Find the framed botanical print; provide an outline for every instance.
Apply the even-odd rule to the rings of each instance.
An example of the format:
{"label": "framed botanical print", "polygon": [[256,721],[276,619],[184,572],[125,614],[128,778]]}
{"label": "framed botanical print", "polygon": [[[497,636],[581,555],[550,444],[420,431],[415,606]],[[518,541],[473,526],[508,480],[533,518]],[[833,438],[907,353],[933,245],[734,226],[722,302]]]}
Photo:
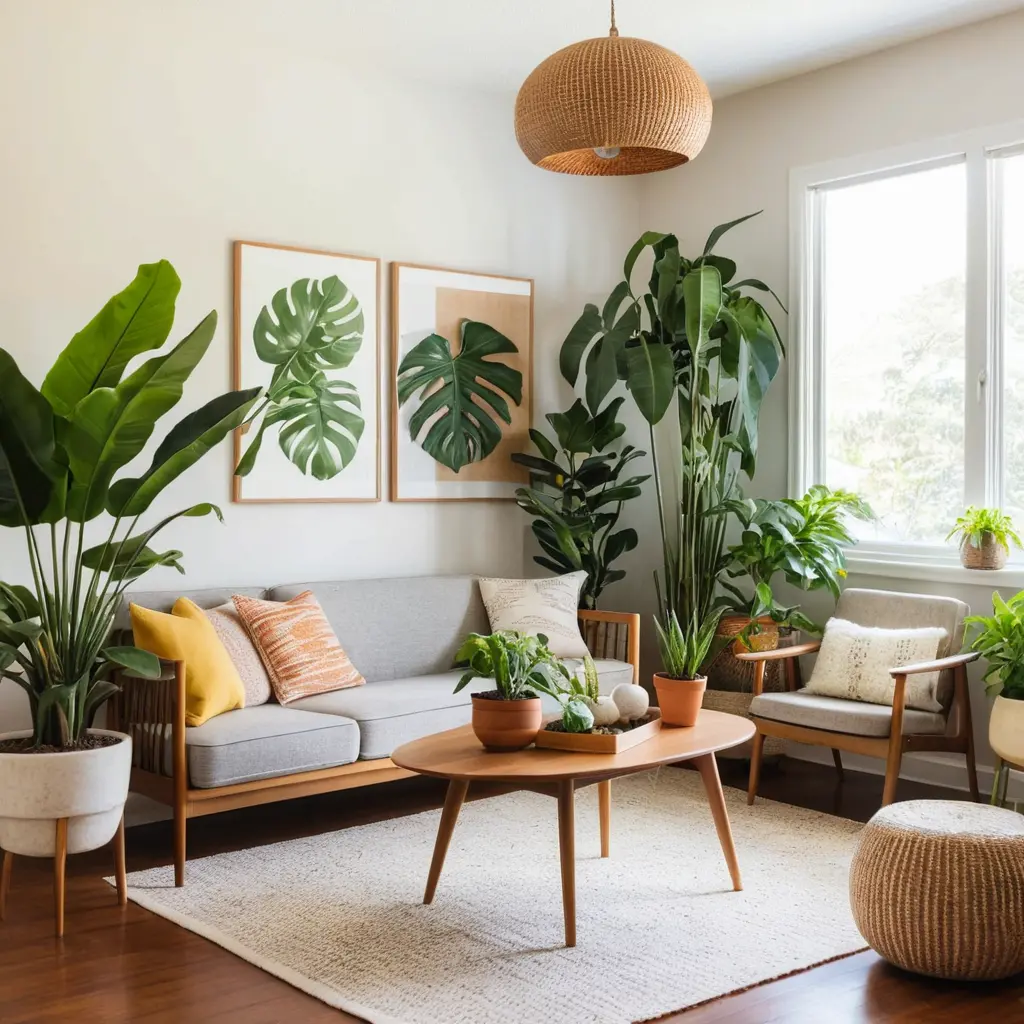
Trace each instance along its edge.
{"label": "framed botanical print", "polygon": [[529,279],[466,272],[395,262],[391,276],[392,392],[390,494],[394,501],[513,500],[516,488],[528,483],[528,473],[510,460],[514,452],[529,450],[532,393],[533,281]]}
{"label": "framed botanical print", "polygon": [[380,500],[380,384],[379,337],[380,261],[375,258],[238,240],[234,247],[234,388],[265,387],[266,391],[249,421],[235,433],[234,502],[344,502]]}

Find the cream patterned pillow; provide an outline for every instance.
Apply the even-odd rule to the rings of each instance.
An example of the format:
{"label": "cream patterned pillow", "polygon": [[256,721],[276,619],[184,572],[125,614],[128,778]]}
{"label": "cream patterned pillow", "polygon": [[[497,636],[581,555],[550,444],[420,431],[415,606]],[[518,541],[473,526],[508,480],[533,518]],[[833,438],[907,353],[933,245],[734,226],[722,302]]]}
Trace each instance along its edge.
{"label": "cream patterned pillow", "polygon": [[589,653],[580,631],[577,617],[579,594],[587,576],[586,572],[580,571],[561,576],[541,579],[519,579],[481,578],[478,583],[492,631],[517,630],[530,635],[544,634],[548,639],[548,647],[559,658],[583,658]]}
{"label": "cream patterned pillow", "polygon": [[[897,629],[865,627],[843,619],[833,618],[828,623],[806,692],[872,703],[893,705],[894,681],[889,673],[892,668],[935,659],[940,645],[947,635],[946,630],[936,627]],[[906,707],[940,713],[943,709],[937,698],[938,672],[907,676]]]}
{"label": "cream patterned pillow", "polygon": [[245,693],[245,707],[264,704],[271,700],[272,690],[270,678],[258,651],[231,601],[217,607],[203,610],[229,655],[242,681]]}

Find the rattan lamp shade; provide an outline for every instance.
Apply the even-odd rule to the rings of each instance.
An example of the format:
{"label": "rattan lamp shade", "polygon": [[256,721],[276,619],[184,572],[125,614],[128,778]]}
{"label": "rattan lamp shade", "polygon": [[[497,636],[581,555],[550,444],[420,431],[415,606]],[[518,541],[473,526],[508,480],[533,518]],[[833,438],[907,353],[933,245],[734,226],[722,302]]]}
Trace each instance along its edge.
{"label": "rattan lamp shade", "polygon": [[[570,45],[547,58],[528,77],[518,93],[515,114],[516,135],[523,152],[535,165],[557,172],[584,175],[618,175],[646,173],[671,168],[695,158],[707,140],[712,118],[712,101],[705,83],[687,62],[670,50],[649,41],[612,35]],[[608,160],[595,153],[596,148],[618,149],[620,154]]]}

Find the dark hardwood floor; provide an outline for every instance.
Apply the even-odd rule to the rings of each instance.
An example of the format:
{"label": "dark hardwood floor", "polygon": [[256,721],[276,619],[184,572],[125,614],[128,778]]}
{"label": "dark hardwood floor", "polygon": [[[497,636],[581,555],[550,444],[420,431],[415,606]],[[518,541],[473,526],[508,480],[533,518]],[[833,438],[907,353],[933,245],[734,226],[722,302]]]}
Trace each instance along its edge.
{"label": "dark hardwood floor", "polygon": [[[238,1022],[245,1024],[348,1022],[356,1020],[327,1007],[199,937],[132,904],[119,909],[113,891],[100,878],[113,870],[108,850],[68,859],[66,938],[57,941],[52,933],[50,862],[16,859],[6,922],[0,925],[0,1023],[5,1024],[117,1024],[121,1022]],[[907,975],[864,952],[664,1019],[671,1024],[946,1024],[954,1023],[1024,1024],[1024,976],[1000,984],[950,984]],[[278,841],[441,806],[444,786],[429,780],[413,780],[190,821],[189,844],[192,857]],[[880,803],[882,778],[848,771],[841,787],[832,769],[788,760],[764,773],[762,795],[862,821],[867,820]],[[168,822],[128,830],[128,870],[170,863],[171,831]],[[930,797],[958,798],[960,794],[912,783],[900,783],[899,798]],[[722,761],[724,782],[744,787],[747,772],[744,764]]]}

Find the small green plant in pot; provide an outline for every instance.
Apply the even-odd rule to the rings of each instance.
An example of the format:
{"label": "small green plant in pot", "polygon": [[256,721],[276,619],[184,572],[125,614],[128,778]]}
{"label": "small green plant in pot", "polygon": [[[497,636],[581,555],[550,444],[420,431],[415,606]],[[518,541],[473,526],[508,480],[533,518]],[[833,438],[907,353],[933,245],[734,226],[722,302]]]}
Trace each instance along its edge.
{"label": "small green plant in pot", "polygon": [[958,538],[961,561],[965,568],[983,570],[996,570],[1005,567],[1011,543],[1020,550],[1023,544],[1016,531],[1011,517],[1000,510],[970,506],[958,519],[946,539]]}
{"label": "small green plant in pot", "polygon": [[508,751],[521,749],[532,743],[542,724],[542,707],[538,693],[550,691],[552,673],[566,673],[565,667],[547,646],[547,638],[542,635],[532,636],[516,631],[497,631],[489,636],[473,633],[468,636],[456,655],[456,664],[467,667],[454,689],[457,694],[475,679],[493,679],[495,689],[476,693],[472,697],[472,724],[475,734],[487,750]]}
{"label": "small green plant in pot", "polygon": [[1015,764],[1024,764],[1024,591],[1005,601],[997,591],[992,597],[993,611],[989,616],[970,616],[965,621],[968,630],[967,645],[980,654],[987,664],[984,678],[988,695],[995,698],[989,726],[989,741],[994,751],[1002,758]]}
{"label": "small green plant in pot", "polygon": [[719,612],[711,612],[701,621],[693,616],[684,630],[675,612],[671,612],[666,625],[655,617],[655,627],[663,670],[653,676],[663,725],[689,727],[696,723],[707,682],[706,676],[701,674],[702,667],[729,639],[716,636]]}

